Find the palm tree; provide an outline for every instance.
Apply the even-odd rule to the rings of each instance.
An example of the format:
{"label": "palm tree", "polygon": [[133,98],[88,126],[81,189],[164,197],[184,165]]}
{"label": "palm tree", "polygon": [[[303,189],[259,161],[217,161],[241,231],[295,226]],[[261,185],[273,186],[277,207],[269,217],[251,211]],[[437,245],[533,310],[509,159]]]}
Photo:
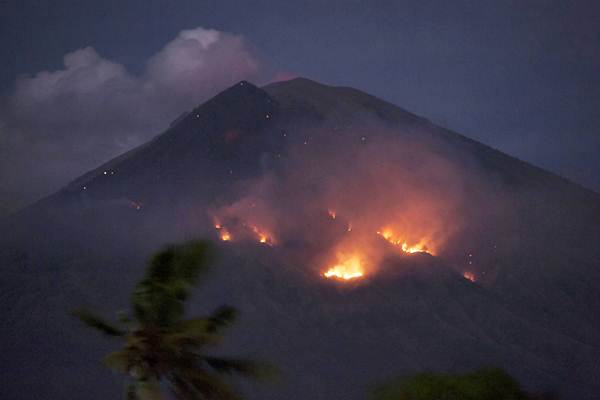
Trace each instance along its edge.
{"label": "palm tree", "polygon": [[245,360],[214,357],[204,354],[207,348],[219,343],[224,329],[234,321],[237,310],[228,306],[219,307],[208,317],[185,319],[185,303],[193,286],[197,283],[200,273],[206,270],[212,258],[212,249],[208,242],[194,241],[179,245],[168,246],[151,258],[145,277],[136,286],[131,297],[133,316],[119,315],[120,326],[112,324],[86,310],[78,309],[73,313],[86,324],[107,335],[121,338],[123,342],[121,349],[107,355],[104,360],[108,366],[128,376],[130,380],[126,393],[127,399],[162,399],[161,386],[168,386],[178,399],[238,399],[238,395],[221,376],[232,373],[255,378],[262,377],[268,368],[256,362]]}

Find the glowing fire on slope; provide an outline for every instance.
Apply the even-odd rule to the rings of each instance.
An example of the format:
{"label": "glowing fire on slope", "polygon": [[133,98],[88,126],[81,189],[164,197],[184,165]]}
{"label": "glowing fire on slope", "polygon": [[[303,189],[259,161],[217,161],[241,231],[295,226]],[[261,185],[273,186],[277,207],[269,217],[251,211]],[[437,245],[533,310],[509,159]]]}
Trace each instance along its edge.
{"label": "glowing fire on slope", "polygon": [[327,270],[323,275],[324,277],[329,278],[334,278],[344,280],[349,280],[359,278],[364,275],[364,271],[362,265],[361,259],[356,255],[345,257],[338,255],[338,263]]}
{"label": "glowing fire on slope", "polygon": [[405,240],[396,235],[391,229],[383,229],[376,232],[376,233],[390,243],[401,248],[402,251],[406,253],[427,253],[433,255],[433,253],[430,248],[425,242],[425,239],[422,239],[418,242],[414,244],[410,244]]}
{"label": "glowing fire on slope", "polygon": [[223,230],[220,234],[220,239],[223,241],[229,241],[233,238],[231,238],[231,234],[229,233],[225,230]]}
{"label": "glowing fire on slope", "polygon": [[468,280],[472,282],[474,282],[476,281],[476,277],[475,277],[474,273],[466,271],[464,272],[463,273],[463,277]]}
{"label": "glowing fire on slope", "polygon": [[248,226],[254,234],[257,240],[261,243],[269,245],[273,245],[274,241],[272,237],[264,231],[260,230],[257,226],[253,225]]}
{"label": "glowing fire on slope", "polygon": [[232,237],[228,230],[224,228],[220,222],[215,221],[215,222],[214,226],[218,233],[220,240],[225,241],[231,241]]}
{"label": "glowing fire on slope", "polygon": [[[236,237],[246,237],[251,236],[257,241],[262,244],[266,244],[271,246],[275,244],[274,238],[270,234],[254,225],[243,223],[240,228],[239,224],[234,231],[236,233]],[[220,240],[225,241],[233,241],[233,236],[230,230],[224,227],[222,223],[215,219],[214,224],[214,228],[216,229],[219,236]]]}

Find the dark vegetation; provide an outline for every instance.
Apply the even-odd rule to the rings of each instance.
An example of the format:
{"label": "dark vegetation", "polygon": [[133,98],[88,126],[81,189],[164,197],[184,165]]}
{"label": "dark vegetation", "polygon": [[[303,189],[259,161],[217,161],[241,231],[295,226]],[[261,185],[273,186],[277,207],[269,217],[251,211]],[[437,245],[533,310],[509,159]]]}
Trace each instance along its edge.
{"label": "dark vegetation", "polygon": [[535,395],[529,394],[522,390],[516,380],[503,370],[496,368],[484,368],[466,374],[422,373],[399,379],[380,385],[372,391],[370,399],[375,400],[557,400],[553,394],[543,394]]}
{"label": "dark vegetation", "polygon": [[122,348],[107,355],[104,360],[109,367],[128,376],[130,383],[126,389],[127,399],[152,399],[161,398],[161,384],[166,382],[177,399],[238,399],[238,394],[221,376],[228,374],[238,374],[253,378],[263,378],[269,369],[266,365],[247,360],[210,356],[205,351],[221,342],[224,330],[235,320],[236,310],[229,306],[222,306],[206,317],[185,318],[185,302],[189,299],[191,289],[211,262],[212,252],[209,242],[195,241],[175,246],[169,246],[152,257],[146,275],[136,286],[131,297],[132,315],[119,313],[120,325],[114,325],[88,311],[80,309],[73,313],[89,326],[109,336],[120,338],[123,343]]}

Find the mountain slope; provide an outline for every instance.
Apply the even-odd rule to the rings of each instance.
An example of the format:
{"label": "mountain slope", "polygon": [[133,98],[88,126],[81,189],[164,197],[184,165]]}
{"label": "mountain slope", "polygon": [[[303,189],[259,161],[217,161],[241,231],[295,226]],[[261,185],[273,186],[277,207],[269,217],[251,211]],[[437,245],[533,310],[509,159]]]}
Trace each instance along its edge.
{"label": "mountain slope", "polygon": [[[54,399],[76,397],[84,391],[89,398],[109,398],[120,394],[119,380],[96,362],[111,343],[94,337],[68,315],[68,309],[87,304],[108,313],[126,306],[129,289],[142,274],[145,258],[164,243],[199,236],[218,238],[214,220],[227,224],[236,240],[219,245],[222,258],[194,301],[192,312],[200,312],[224,302],[239,306],[243,317],[222,351],[268,358],[283,370],[282,382],[274,386],[244,387],[250,398],[287,398],[292,399],[363,398],[368,384],[393,376],[429,369],[459,371],[491,364],[506,367],[530,389],[556,388],[565,398],[592,399],[600,390],[600,246],[600,196],[569,181],[504,154],[355,89],[327,86],[301,78],[260,87],[242,81],[176,120],[166,133],[80,177],[58,192],[4,221],[0,244],[3,272],[1,299],[6,306],[3,334],[2,398]],[[378,256],[359,281],[341,282],[323,279],[324,259],[347,247]],[[374,232],[380,222],[430,240],[432,255],[401,253]],[[252,239],[259,227],[272,235],[271,247]],[[471,272],[475,283],[462,276]]]}

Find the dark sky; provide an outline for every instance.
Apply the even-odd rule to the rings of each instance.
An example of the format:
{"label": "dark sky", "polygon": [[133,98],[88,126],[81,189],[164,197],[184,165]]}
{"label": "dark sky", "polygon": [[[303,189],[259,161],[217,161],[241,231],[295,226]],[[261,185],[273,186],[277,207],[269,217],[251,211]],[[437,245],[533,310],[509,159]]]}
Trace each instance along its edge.
{"label": "dark sky", "polygon": [[[424,1],[201,1],[143,0],[65,1],[0,0],[0,91],[5,109],[0,116],[0,146],[5,146],[3,157],[23,161],[22,144],[29,140],[44,151],[61,152],[62,141],[68,142],[70,133],[48,134],[64,128],[78,137],[104,134],[71,128],[86,125],[73,120],[75,106],[53,100],[51,105],[64,104],[70,122],[52,117],[29,123],[44,111],[30,106],[28,113],[7,110],[19,99],[14,85],[19,75],[64,69],[63,56],[90,45],[100,57],[118,65],[116,74],[128,74],[121,87],[128,88],[132,80],[155,82],[157,75],[165,83],[164,75],[148,73],[148,61],[185,29],[210,28],[243,38],[245,47],[260,63],[260,73],[251,68],[240,73],[263,78],[279,73],[301,75],[324,83],[357,87],[459,132],[599,191],[600,185],[600,1]],[[65,183],[91,166],[86,163],[56,166],[47,160],[48,169],[34,163],[23,164],[23,172],[10,175],[7,163],[0,162],[0,193],[9,210]],[[221,53],[204,56],[214,58],[239,57],[240,48],[228,41]],[[47,182],[28,191],[21,188],[15,178]],[[94,52],[77,55],[76,59],[97,60]],[[43,136],[56,147],[51,148],[34,142]],[[156,125],[148,121],[147,130],[160,132],[162,120]],[[122,141],[123,149],[141,140],[139,134],[136,140]],[[114,149],[101,153],[96,162],[114,154]],[[37,172],[39,168],[56,171],[51,177]],[[201,87],[208,96],[212,90],[205,81]],[[60,157],[72,157],[68,145]],[[84,152],[72,156],[90,160]],[[173,110],[182,103],[172,100]],[[30,89],[28,100],[38,91]],[[222,82],[209,76],[209,82]]]}

